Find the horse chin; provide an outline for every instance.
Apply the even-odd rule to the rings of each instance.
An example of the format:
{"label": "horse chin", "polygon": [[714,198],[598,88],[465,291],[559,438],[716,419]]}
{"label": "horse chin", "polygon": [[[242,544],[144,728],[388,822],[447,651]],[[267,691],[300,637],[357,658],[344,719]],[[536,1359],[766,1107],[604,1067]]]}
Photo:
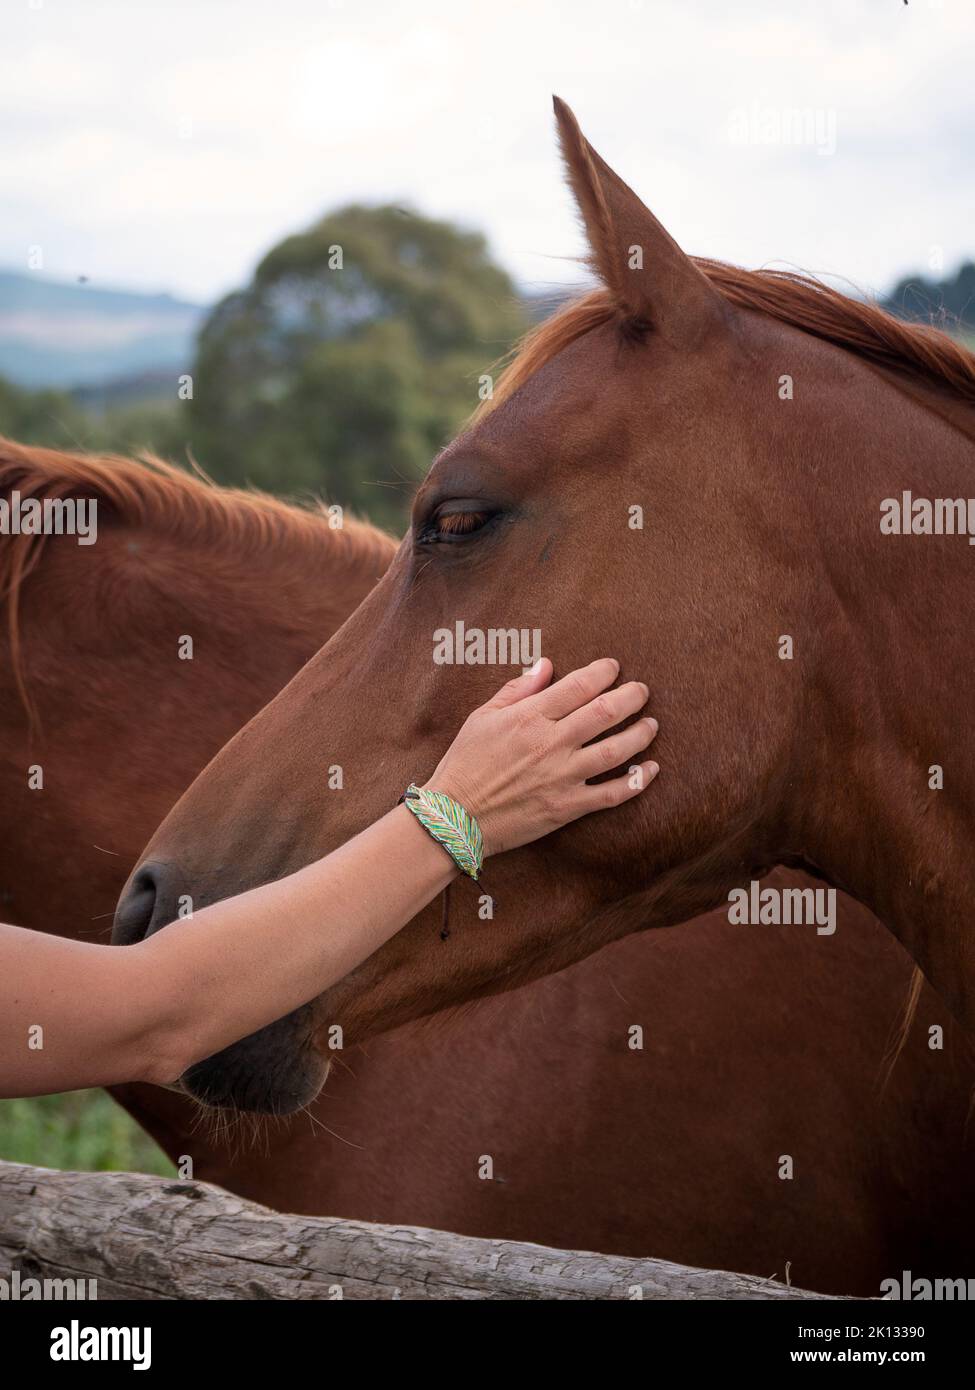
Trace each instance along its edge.
{"label": "horse chin", "polygon": [[182,1078],[178,1078],[176,1082],[171,1083],[159,1082],[156,1083],[160,1089],[164,1089],[173,1093],[181,1095],[188,1095],[189,1093],[183,1083]]}
{"label": "horse chin", "polygon": [[185,1093],[209,1108],[278,1116],[295,1113],[310,1104],[319,1094],[328,1074],[330,1058],[319,1055],[304,1039],[295,1039],[300,1012],[279,1021],[189,1068],[180,1079],[179,1086]]}

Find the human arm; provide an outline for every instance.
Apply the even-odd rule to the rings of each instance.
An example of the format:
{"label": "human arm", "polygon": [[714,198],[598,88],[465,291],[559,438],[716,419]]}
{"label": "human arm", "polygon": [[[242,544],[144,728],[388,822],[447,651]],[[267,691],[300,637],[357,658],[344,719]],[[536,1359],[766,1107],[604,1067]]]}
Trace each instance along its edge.
{"label": "human arm", "polygon": [[[206,907],[132,947],[106,947],[0,926],[0,1092],[20,1095],[137,1080],[173,1081],[190,1065],[295,1009],[345,975],[427,905],[458,873],[450,857],[403,805],[397,807],[337,850],[289,877]],[[586,813],[622,803],[651,781],[657,765],[643,762],[639,778],[623,776],[592,786],[586,780],[644,751],[656,731],[654,720],[641,720],[600,743],[583,746],[642,708],[648,688],[633,681],[610,692],[619,665],[603,659],[547,688],[552,669],[547,661],[507,686],[468,719],[427,785],[456,797],[479,818],[488,855],[528,842]]]}

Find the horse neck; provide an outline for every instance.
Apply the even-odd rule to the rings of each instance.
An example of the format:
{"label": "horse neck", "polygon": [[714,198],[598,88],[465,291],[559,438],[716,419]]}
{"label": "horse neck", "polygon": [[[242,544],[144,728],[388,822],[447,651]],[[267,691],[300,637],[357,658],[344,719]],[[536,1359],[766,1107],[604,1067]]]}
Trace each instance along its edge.
{"label": "horse neck", "polygon": [[[230,534],[207,541],[134,523],[103,526],[97,547],[79,548],[66,537],[50,538],[15,596],[20,643],[16,664],[8,658],[0,664],[0,710],[4,712],[2,758],[19,771],[0,815],[0,893],[7,892],[6,914],[24,925],[71,934],[105,928],[130,867],[157,825],[204,765],[321,647],[365,595],[388,561],[394,543],[379,532],[347,537],[323,524],[291,534],[283,523],[280,541],[249,548]],[[50,857],[46,841],[35,832],[40,796],[51,843],[76,844],[78,853]],[[28,792],[26,768],[35,763],[44,767],[45,789]],[[192,658],[180,659],[179,638],[193,637]],[[7,613],[3,613],[0,652],[6,647]]]}
{"label": "horse neck", "polygon": [[926,499],[975,497],[975,442],[942,412],[919,411],[911,393],[883,396],[886,420],[864,444],[856,476],[828,479],[819,471],[814,486],[832,505],[832,516],[817,515],[830,529],[816,543],[820,565],[810,564],[816,590],[807,595],[816,616],[808,636],[815,653],[815,678],[804,724],[796,732],[794,786],[803,789],[785,826],[782,861],[810,865],[868,905],[896,935],[964,1025],[975,1029],[975,935],[966,921],[975,890],[971,850],[972,808],[975,803],[975,741],[966,711],[972,679],[972,652],[968,637],[975,594],[975,554],[964,535],[882,535],[880,529],[881,501],[907,492]]}

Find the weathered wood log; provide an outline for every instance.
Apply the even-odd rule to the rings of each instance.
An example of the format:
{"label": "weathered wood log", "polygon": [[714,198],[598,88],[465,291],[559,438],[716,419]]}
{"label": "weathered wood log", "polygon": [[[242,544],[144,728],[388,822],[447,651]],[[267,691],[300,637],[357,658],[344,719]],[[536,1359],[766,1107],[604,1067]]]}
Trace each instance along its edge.
{"label": "weathered wood log", "polygon": [[528,1243],[473,1238],[429,1229],[276,1213],[208,1184],[127,1173],[64,1172],[0,1162],[0,1276],[19,1268],[21,1278],[97,1279],[98,1300],[252,1299],[335,1300],[342,1299],[517,1300],[564,1299],[743,1300],[824,1298],[770,1280],[643,1259],[552,1249]]}

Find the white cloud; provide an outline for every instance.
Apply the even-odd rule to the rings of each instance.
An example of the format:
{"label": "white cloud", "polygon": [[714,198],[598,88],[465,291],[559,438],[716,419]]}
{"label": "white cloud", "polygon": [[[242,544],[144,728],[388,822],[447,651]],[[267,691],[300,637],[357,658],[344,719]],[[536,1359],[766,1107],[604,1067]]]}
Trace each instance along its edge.
{"label": "white cloud", "polygon": [[[561,186],[548,98],[554,89],[572,103],[592,141],[690,249],[754,265],[774,258],[883,288],[896,273],[924,264],[936,244],[949,265],[972,252],[970,128],[975,101],[970,74],[975,11],[961,0],[829,0],[788,10],[770,0],[602,0],[499,0],[490,7],[460,6],[456,0],[331,0],[206,0],[44,0],[38,10],[19,0],[5,11],[0,83],[4,215],[0,228],[0,263],[23,265],[28,244],[43,245],[47,271],[210,298],[242,281],[273,241],[345,200],[409,199],[422,210],[484,228],[503,261],[525,282],[559,281],[576,272],[558,257],[581,250],[569,200]],[[729,142],[729,123],[742,109],[779,113],[802,107],[833,123],[836,153],[821,155],[814,145]]]}

